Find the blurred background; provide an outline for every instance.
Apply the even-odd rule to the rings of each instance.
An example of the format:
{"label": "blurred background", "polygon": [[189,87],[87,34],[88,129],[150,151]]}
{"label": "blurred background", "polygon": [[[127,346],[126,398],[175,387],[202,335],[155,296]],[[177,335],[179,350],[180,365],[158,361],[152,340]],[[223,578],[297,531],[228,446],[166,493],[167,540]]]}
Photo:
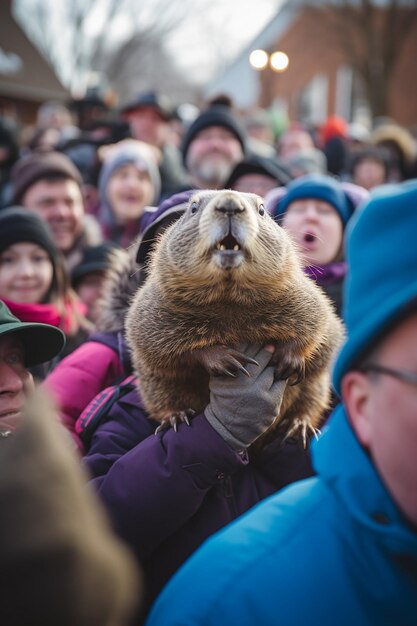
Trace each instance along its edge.
{"label": "blurred background", "polygon": [[85,100],[108,112],[128,102],[139,91],[155,89],[168,95],[176,105],[198,105],[221,92],[229,95],[239,109],[245,112],[260,107],[272,112],[277,126],[287,118],[316,125],[335,114],[369,128],[376,118],[388,117],[414,131],[417,124],[417,82],[412,80],[417,49],[417,2],[408,0],[363,0],[322,2],[315,0],[239,0],[107,0],[2,0],[0,8],[0,114],[25,124],[34,123],[39,105],[47,99],[62,102],[79,114]]}

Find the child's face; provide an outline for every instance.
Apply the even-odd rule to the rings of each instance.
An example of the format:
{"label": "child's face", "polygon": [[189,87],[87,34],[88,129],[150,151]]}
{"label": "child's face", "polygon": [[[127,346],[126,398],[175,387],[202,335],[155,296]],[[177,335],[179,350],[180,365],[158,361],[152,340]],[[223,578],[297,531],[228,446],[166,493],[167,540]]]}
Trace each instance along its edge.
{"label": "child's face", "polygon": [[343,226],[341,218],[334,207],[328,203],[317,199],[300,199],[291,203],[283,217],[282,226],[289,232],[296,243],[306,265],[324,265],[335,260],[341,247],[343,239]]}
{"label": "child's face", "polygon": [[105,271],[95,271],[87,274],[79,281],[75,289],[80,299],[87,307],[87,316],[92,322],[96,323],[100,312],[100,308],[99,299],[101,295],[102,287],[105,276]]}
{"label": "child's face", "polygon": [[0,254],[0,297],[8,299],[17,303],[38,304],[43,302],[52,284],[53,276],[53,266],[49,256],[45,249],[36,244],[28,242],[21,242],[10,246]]}
{"label": "child's face", "polygon": [[139,170],[134,164],[126,164],[115,171],[111,177],[107,186],[107,196],[117,223],[124,224],[129,221],[139,219],[143,213],[145,207],[151,203],[153,196],[153,188],[151,180],[147,172]]}

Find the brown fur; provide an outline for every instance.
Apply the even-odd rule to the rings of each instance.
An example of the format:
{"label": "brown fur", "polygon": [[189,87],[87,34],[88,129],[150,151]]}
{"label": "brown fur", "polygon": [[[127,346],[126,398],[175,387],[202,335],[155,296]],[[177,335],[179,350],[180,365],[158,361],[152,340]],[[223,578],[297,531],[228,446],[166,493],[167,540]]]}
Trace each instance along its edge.
{"label": "brown fur", "polygon": [[[133,362],[139,376],[141,393],[148,412],[156,420],[166,422],[173,413],[191,409],[200,413],[209,401],[208,348],[220,345],[234,347],[243,342],[273,343],[277,346],[276,355],[277,368],[282,378],[305,370],[305,378],[299,385],[287,386],[279,417],[275,423],[286,433],[318,427],[329,402],[329,366],[334,352],[343,337],[342,326],[326,296],[304,273],[293,243],[284,230],[266,213],[262,215],[258,212],[262,201],[259,196],[231,191],[200,191],[193,196],[184,215],[163,233],[152,256],[149,276],[145,284],[137,293],[128,312],[126,325],[127,337],[133,352]],[[215,247],[230,231],[241,245],[241,253],[221,253]],[[222,264],[233,265],[227,269]]]}

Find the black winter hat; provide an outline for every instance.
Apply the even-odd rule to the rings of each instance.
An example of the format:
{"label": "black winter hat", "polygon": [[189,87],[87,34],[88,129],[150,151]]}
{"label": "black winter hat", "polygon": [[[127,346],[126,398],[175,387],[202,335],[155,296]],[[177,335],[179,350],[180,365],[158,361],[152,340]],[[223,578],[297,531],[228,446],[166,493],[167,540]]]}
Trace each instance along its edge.
{"label": "black winter hat", "polygon": [[174,109],[169,100],[165,95],[152,91],[138,93],[133,100],[127,103],[120,111],[121,114],[130,112],[143,107],[149,107],[154,109],[166,120],[171,120],[174,114]]}
{"label": "black winter hat", "polygon": [[89,246],[84,249],[80,263],[74,267],[71,273],[71,281],[74,288],[83,277],[93,272],[106,270],[110,265],[109,253],[118,246],[110,242],[106,242],[95,246]]}
{"label": "black winter hat", "polygon": [[204,129],[213,126],[219,126],[224,127],[230,131],[237,139],[240,143],[245,154],[246,150],[246,137],[245,132],[238,120],[234,115],[229,106],[216,104],[203,111],[194,121],[188,129],[184,137],[182,145],[182,154],[184,165],[185,163],[188,150],[191,143],[197,134]]}
{"label": "black winter hat", "polygon": [[54,265],[57,259],[58,253],[54,240],[47,223],[35,213],[27,209],[20,207],[10,207],[0,211],[0,253],[15,243],[26,242],[34,243],[46,250]]}
{"label": "black winter hat", "polygon": [[225,189],[231,188],[238,179],[243,176],[249,174],[259,174],[270,177],[275,180],[278,186],[284,186],[292,180],[292,177],[288,167],[277,159],[258,155],[251,155],[236,165],[225,184]]}
{"label": "black winter hat", "polygon": [[14,166],[11,172],[12,192],[12,203],[17,204],[21,203],[23,197],[28,188],[40,179],[52,176],[61,176],[73,180],[81,186],[82,180],[80,172],[68,157],[63,154],[58,152],[51,151],[49,152],[36,152],[19,160]]}

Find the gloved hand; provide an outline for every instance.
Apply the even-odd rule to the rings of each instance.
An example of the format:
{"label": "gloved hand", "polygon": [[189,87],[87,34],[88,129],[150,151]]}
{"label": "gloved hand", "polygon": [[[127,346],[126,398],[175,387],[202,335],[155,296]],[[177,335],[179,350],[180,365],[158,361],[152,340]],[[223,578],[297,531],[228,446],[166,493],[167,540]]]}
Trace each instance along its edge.
{"label": "gloved hand", "polygon": [[274,350],[273,346],[262,347],[258,344],[251,344],[245,347],[239,347],[240,351],[255,359],[259,365],[247,364],[245,367],[250,377],[239,371],[235,377],[223,376],[210,376],[210,401],[205,410],[205,416],[211,425],[231,447],[237,451],[242,451],[247,448],[270,427],[279,413],[286,384],[285,380],[274,380],[274,367],[269,365]]}

